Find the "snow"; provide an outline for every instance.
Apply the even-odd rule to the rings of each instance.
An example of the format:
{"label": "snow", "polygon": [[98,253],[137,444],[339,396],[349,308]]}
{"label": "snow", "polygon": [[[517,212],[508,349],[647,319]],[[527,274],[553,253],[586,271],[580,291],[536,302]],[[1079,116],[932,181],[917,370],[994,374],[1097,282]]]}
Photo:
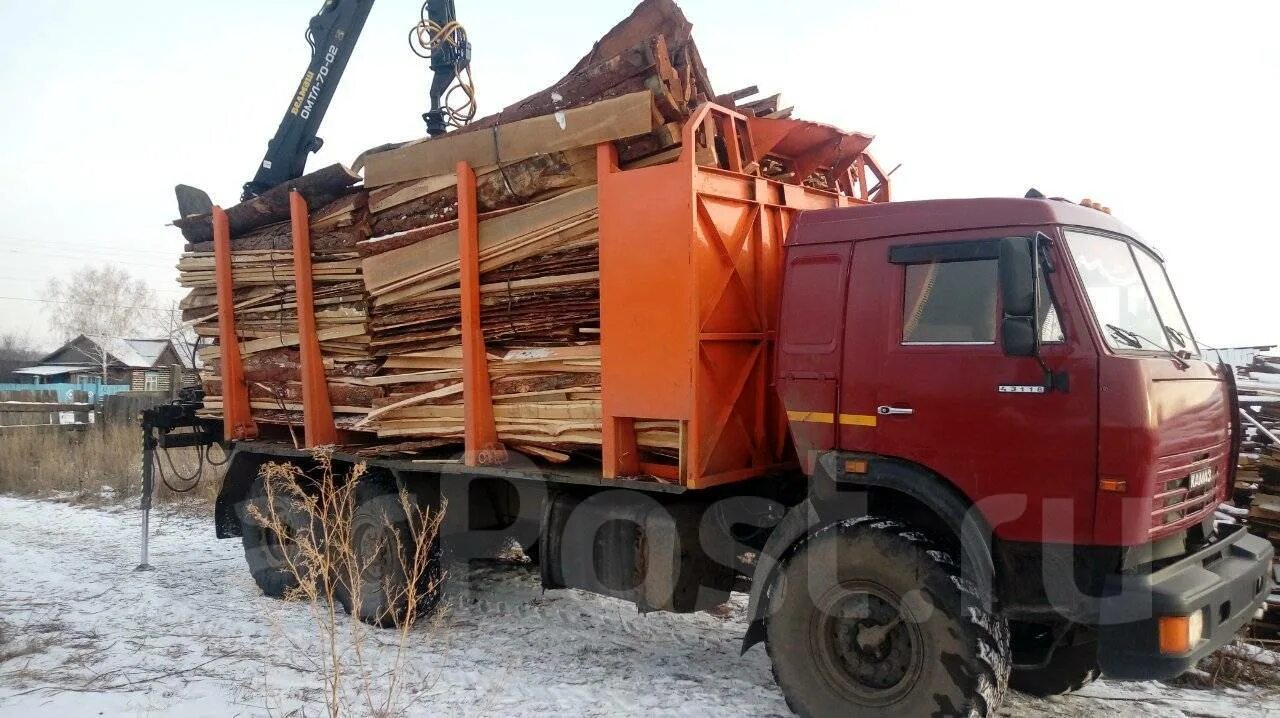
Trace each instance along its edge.
{"label": "snow", "polygon": [[[322,685],[315,667],[322,650],[308,606],[262,598],[245,569],[239,542],[214,539],[211,518],[158,510],[153,516],[152,572],[134,573],[140,516],[134,508],[95,509],[0,496],[0,716],[180,714],[186,716],[324,714]],[[452,566],[448,614],[434,629],[416,628],[406,648],[406,683],[398,704],[408,715],[760,715],[788,715],[761,646],[739,656],[745,598],[737,595],[724,615],[638,614],[630,604],[575,591],[542,591],[534,568],[489,565],[470,569]],[[1265,716],[1274,698],[1243,691],[1205,691],[1153,683],[1127,684],[1103,681],[1074,696],[1043,701],[1012,695],[1001,714],[1009,716]],[[395,632],[368,630],[366,654],[387,662],[395,655]],[[359,626],[342,617],[343,635]],[[351,715],[369,713],[358,704]]]}

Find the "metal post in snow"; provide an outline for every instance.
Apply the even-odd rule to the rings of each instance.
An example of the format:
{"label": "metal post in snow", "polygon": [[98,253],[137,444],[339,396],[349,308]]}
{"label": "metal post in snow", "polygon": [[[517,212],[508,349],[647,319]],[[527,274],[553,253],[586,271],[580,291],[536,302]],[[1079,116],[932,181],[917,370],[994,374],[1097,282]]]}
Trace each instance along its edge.
{"label": "metal post in snow", "polygon": [[142,519],[141,556],[139,565],[135,568],[135,572],[140,572],[154,570],[149,563],[149,518],[154,490],[153,476],[154,464],[154,455],[157,443],[154,434],[154,430],[149,421],[144,418],[143,434],[144,432],[143,447],[142,486],[141,507],[143,514]]}

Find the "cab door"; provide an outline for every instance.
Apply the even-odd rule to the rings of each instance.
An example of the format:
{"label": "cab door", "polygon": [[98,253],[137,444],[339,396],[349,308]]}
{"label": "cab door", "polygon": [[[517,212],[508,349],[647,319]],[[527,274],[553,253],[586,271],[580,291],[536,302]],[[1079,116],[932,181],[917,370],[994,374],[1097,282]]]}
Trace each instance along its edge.
{"label": "cab door", "polygon": [[[1041,391],[1045,379],[1037,359],[1006,357],[1000,345],[999,238],[1028,235],[1027,227],[865,241],[858,243],[853,257],[846,325],[841,411],[865,422],[841,425],[840,448],[906,459],[939,475],[972,498],[1005,496],[999,516],[988,515],[1000,536],[1010,540],[1072,542],[1091,531],[1097,462],[1097,356],[1062,272],[1047,273],[1041,288],[1042,358],[1051,369],[1068,376],[1069,389]],[[1062,266],[1052,249],[1049,262]]]}
{"label": "cab door", "polygon": [[798,457],[806,471],[811,470],[815,453],[836,448],[835,420],[838,413],[838,396],[846,289],[852,243],[788,246],[783,279],[777,371],[779,396],[787,411],[788,421]]}

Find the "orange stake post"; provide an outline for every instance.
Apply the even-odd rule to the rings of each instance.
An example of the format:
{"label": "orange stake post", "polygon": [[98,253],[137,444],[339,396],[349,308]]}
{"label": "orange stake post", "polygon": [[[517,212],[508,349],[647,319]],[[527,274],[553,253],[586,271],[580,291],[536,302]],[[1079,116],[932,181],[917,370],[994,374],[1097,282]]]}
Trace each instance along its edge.
{"label": "orange stake post", "polygon": [[506,462],[506,451],[498,439],[494,416],[487,353],[481,323],[479,263],[479,237],[476,192],[476,175],[468,163],[460,162],[457,167],[458,222],[463,363],[465,463],[469,466],[502,464]]}
{"label": "orange stake post", "polygon": [[338,438],[316,328],[309,219],[309,209],[305,199],[297,190],[290,193],[295,284],[296,288],[304,432],[304,441],[307,448],[338,444]]}
{"label": "orange stake post", "polygon": [[224,437],[229,440],[247,440],[256,438],[258,429],[251,416],[251,407],[235,325],[233,276],[229,222],[227,215],[220,207],[214,207],[212,212],[215,258],[215,277],[218,309],[221,379],[224,421]]}

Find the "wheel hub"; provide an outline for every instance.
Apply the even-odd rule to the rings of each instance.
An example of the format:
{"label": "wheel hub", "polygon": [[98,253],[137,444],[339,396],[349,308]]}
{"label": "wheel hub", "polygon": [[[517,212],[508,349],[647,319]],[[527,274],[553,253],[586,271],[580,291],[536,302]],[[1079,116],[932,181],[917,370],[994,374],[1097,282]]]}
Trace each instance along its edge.
{"label": "wheel hub", "polygon": [[355,543],[356,556],[361,568],[362,577],[365,581],[375,585],[381,581],[384,575],[384,563],[386,559],[386,552],[381,532],[371,527],[358,527]]}
{"label": "wheel hub", "polygon": [[878,585],[858,583],[835,586],[820,602],[820,625],[816,626],[817,652],[828,681],[860,703],[890,704],[910,691],[920,674],[922,663],[922,639],[918,626],[893,593]]}

